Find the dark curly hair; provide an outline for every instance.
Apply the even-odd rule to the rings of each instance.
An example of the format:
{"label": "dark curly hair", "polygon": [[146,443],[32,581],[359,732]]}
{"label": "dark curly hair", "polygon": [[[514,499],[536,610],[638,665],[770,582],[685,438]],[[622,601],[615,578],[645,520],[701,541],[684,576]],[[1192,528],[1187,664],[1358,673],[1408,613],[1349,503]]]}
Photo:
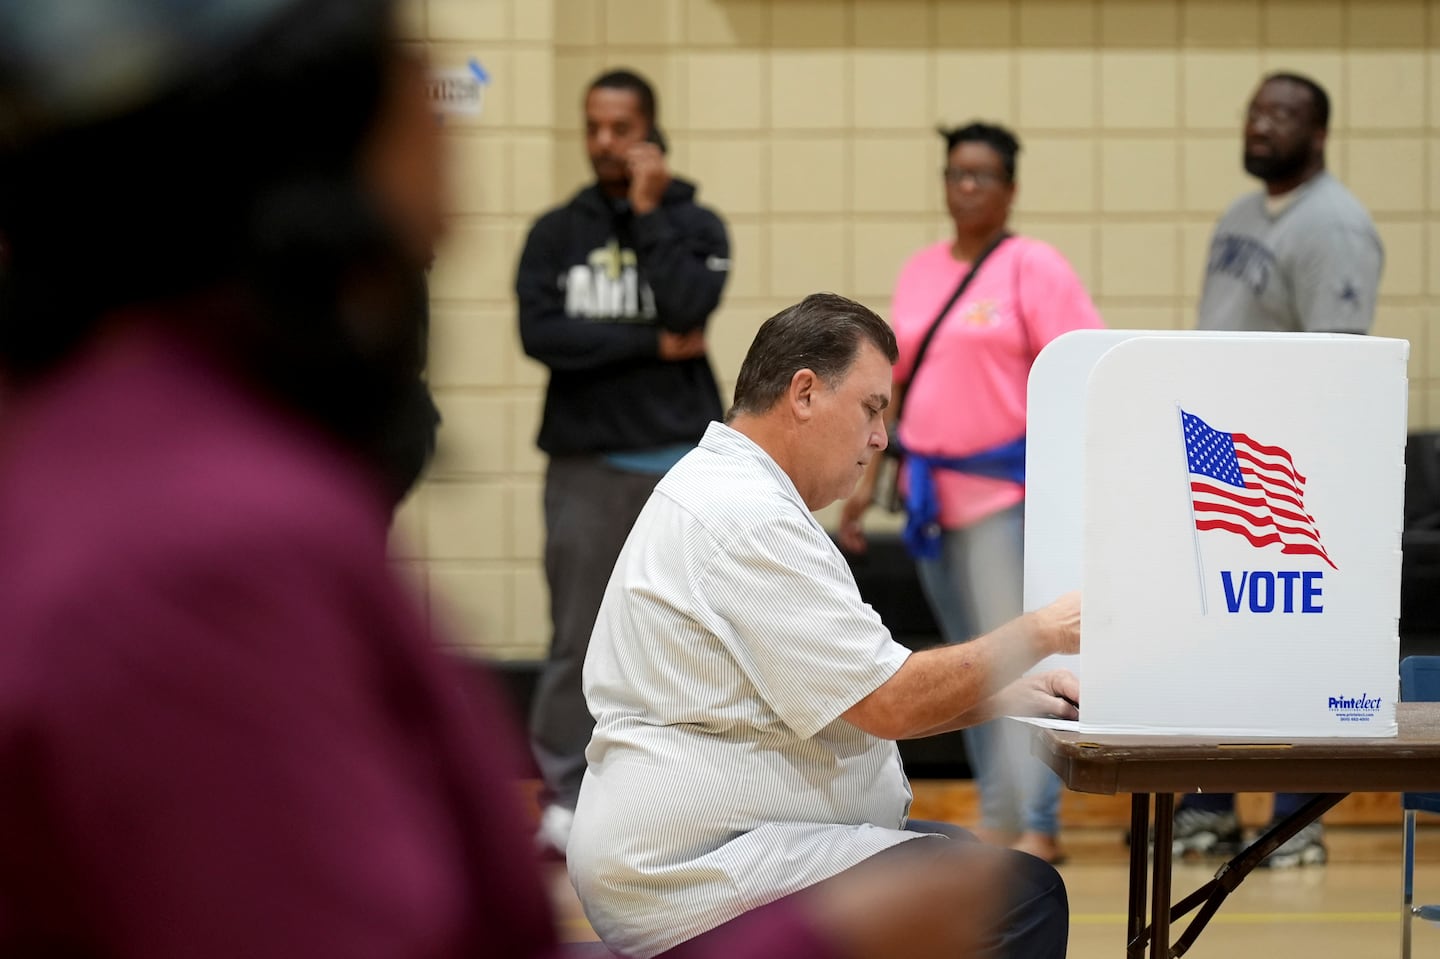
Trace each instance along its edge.
{"label": "dark curly hair", "polygon": [[1014,133],[1002,126],[980,122],[973,122],[965,126],[954,128],[939,127],[937,130],[946,143],[945,152],[946,158],[960,143],[979,142],[991,147],[1000,157],[1009,180],[1014,181],[1016,173],[1016,160],[1021,148],[1020,142]]}

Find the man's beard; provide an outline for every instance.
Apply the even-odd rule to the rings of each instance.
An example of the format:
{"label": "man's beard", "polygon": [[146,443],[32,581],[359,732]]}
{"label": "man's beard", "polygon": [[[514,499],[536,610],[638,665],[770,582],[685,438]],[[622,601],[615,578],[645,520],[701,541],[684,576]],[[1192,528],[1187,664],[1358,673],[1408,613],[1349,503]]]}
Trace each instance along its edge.
{"label": "man's beard", "polygon": [[1267,156],[1251,154],[1248,150],[1244,153],[1243,162],[1247,173],[1265,182],[1281,181],[1293,178],[1305,168],[1310,159],[1308,151],[1300,147],[1288,153],[1278,153]]}

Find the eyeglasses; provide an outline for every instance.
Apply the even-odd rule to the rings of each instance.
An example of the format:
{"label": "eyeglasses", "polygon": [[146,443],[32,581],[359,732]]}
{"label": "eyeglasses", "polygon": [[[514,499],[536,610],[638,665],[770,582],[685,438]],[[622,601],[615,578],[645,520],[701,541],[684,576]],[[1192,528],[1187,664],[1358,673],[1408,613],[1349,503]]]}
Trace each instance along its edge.
{"label": "eyeglasses", "polygon": [[1253,105],[1244,113],[1246,124],[1254,124],[1263,119],[1273,126],[1292,126],[1301,119],[1300,111],[1286,106],[1274,106],[1262,107]]}
{"label": "eyeglasses", "polygon": [[974,170],[952,167],[946,167],[942,171],[945,182],[953,186],[961,186],[968,182],[979,189],[1009,182],[1009,177],[1005,174],[987,170]]}

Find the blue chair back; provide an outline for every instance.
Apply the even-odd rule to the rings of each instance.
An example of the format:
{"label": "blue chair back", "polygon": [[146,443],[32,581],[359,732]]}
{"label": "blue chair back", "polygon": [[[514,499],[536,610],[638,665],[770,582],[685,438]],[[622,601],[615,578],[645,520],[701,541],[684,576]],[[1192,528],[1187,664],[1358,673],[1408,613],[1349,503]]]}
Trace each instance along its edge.
{"label": "blue chair back", "polygon": [[[1412,655],[1403,659],[1400,664],[1400,692],[1402,701],[1419,702],[1431,702],[1440,701],[1440,655]],[[1404,809],[1440,813],[1440,793],[1403,793],[1402,805]]]}

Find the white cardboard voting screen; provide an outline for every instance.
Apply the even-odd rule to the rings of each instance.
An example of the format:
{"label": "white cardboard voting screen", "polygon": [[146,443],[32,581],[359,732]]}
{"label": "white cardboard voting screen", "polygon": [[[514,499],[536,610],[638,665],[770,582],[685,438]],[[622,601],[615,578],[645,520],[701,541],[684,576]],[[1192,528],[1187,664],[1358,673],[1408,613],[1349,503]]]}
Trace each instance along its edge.
{"label": "white cardboard voting screen", "polygon": [[1031,374],[1029,395],[1025,600],[1034,609],[1070,589],[1083,588],[1082,656],[1063,663],[1081,673],[1081,731],[1277,737],[1395,735],[1400,555],[1406,418],[1408,342],[1340,335],[1079,331],[1060,337],[1041,353]]}

